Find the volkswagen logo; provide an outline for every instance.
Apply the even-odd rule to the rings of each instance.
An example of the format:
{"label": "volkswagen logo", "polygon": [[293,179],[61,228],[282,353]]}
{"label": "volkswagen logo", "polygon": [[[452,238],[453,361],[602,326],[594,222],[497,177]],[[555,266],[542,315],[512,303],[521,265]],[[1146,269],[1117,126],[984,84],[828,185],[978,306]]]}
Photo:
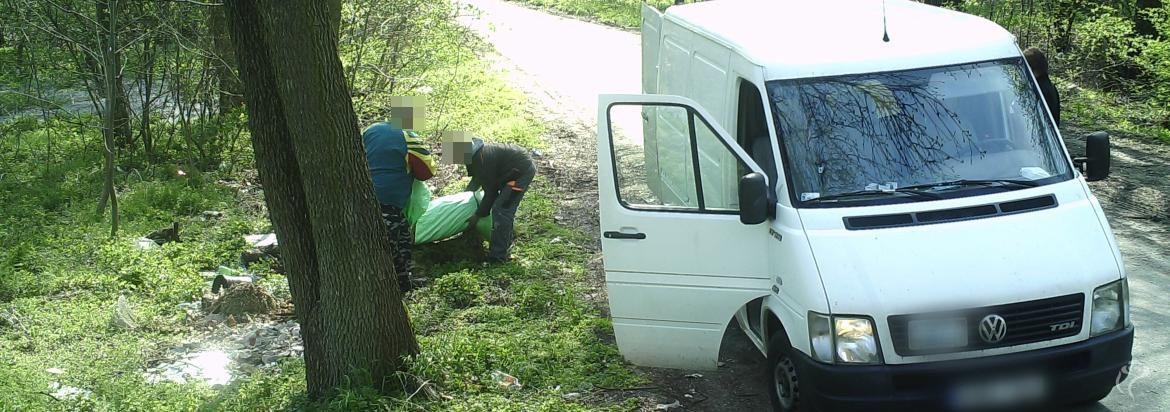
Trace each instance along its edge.
{"label": "volkswagen logo", "polygon": [[1005,337],[1007,329],[1006,320],[1002,317],[995,314],[985,316],[980,322],[979,327],[979,333],[981,338],[984,342],[993,344],[999,342]]}

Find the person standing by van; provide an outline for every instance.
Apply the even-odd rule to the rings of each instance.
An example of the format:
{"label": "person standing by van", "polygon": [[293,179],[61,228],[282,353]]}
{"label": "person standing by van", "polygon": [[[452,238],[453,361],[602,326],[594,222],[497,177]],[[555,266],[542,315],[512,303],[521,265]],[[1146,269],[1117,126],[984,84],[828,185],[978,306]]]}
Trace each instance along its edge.
{"label": "person standing by van", "polygon": [[492,229],[487,259],[491,263],[504,263],[511,259],[509,252],[514,240],[514,220],[519,203],[535,178],[536,168],[528,150],[514,144],[490,144],[477,137],[469,138],[461,135],[445,142],[444,153],[444,160],[465,165],[471,179],[465,191],[474,191],[483,188],[484,196],[475,213],[467,220],[468,229],[473,231],[480,218],[492,215]]}
{"label": "person standing by van", "polygon": [[417,134],[413,131],[401,128],[402,118],[394,121],[380,122],[367,127],[362,134],[368,166],[375,191],[393,248],[393,260],[400,288],[404,292],[413,288],[411,252],[414,237],[404,212],[407,201],[410,197],[415,179],[422,181],[430,179],[434,174],[435,168],[430,152]]}
{"label": "person standing by van", "polygon": [[1060,116],[1061,106],[1059,93],[1050,78],[1048,61],[1044,53],[1036,47],[1030,47],[1024,51],[1024,56],[1034,75],[1038,83],[1044,99],[1057,125],[1061,124]]}

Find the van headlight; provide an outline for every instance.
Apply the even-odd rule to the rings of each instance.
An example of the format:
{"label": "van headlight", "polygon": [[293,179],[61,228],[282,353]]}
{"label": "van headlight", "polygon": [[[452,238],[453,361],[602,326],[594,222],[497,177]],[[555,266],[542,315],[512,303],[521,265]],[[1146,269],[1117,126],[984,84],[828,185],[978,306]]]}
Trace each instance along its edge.
{"label": "van headlight", "polygon": [[1091,318],[1091,337],[1121,329],[1125,324],[1125,320],[1128,303],[1124,297],[1128,291],[1126,279],[1119,280],[1097,288],[1093,292]]}
{"label": "van headlight", "polygon": [[813,357],[819,361],[827,363],[866,364],[880,363],[881,359],[872,320],[865,317],[842,315],[826,315],[813,312],[809,312],[809,326],[810,344]]}

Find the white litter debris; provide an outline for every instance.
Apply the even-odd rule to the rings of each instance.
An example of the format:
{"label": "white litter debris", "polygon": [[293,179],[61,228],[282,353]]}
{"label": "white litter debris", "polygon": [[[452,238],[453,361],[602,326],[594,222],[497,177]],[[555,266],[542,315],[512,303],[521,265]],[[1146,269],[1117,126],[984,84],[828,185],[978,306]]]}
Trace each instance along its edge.
{"label": "white litter debris", "polygon": [[51,374],[58,375],[65,373],[62,369],[58,368],[49,368],[45,370],[47,371],[46,372]]}
{"label": "white litter debris", "polygon": [[80,399],[88,399],[92,392],[88,390],[70,386],[63,385],[58,382],[54,382],[50,384],[51,396],[60,401]]}
{"label": "white litter debris", "polygon": [[657,404],[655,410],[662,411],[668,411],[676,408],[680,408],[681,404],[677,400],[672,403],[668,404]]}
{"label": "white litter debris", "polygon": [[580,393],[576,392],[571,392],[564,395],[563,394],[563,399],[568,400],[575,400],[581,398],[582,396]]}
{"label": "white litter debris", "polygon": [[111,323],[117,328],[121,330],[132,330],[138,327],[137,321],[135,318],[134,311],[124,296],[120,296],[114,307]]}
{"label": "white litter debris", "polygon": [[135,247],[141,250],[148,250],[156,248],[159,246],[154,240],[144,237],[142,237],[135,240]]}
{"label": "white litter debris", "polygon": [[686,378],[696,379],[703,378],[703,375],[699,373],[693,373],[691,374],[685,375]]}
{"label": "white litter debris", "polygon": [[258,248],[264,248],[277,245],[278,244],[276,236],[273,232],[268,234],[250,235],[245,236],[245,240],[251,247]]}
{"label": "white litter debris", "polygon": [[282,359],[302,356],[304,349],[301,338],[299,325],[293,319],[281,323],[265,322],[249,322],[237,327],[228,327],[221,315],[209,315],[199,322],[212,327],[181,345],[166,350],[164,361],[146,369],[143,374],[145,380],[150,383],[171,382],[182,384],[201,381],[213,386],[228,384],[237,376],[276,366]]}
{"label": "white litter debris", "polygon": [[496,370],[492,374],[492,379],[498,382],[501,387],[505,389],[521,389],[522,386],[518,378],[504,372]]}

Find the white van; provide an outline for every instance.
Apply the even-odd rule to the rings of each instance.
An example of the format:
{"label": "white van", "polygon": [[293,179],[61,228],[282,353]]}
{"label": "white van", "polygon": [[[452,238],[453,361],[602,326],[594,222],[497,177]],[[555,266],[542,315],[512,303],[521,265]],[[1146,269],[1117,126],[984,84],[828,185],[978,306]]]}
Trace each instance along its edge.
{"label": "white van", "polygon": [[1085,182],[1107,177],[1110,162],[1108,135],[1089,135],[1085,158],[1070,158],[1013,35],[985,19],[908,1],[832,1],[720,0],[672,7],[663,14],[645,7],[642,31],[644,95],[602,95],[599,103],[598,151],[602,243],[610,309],[617,343],[625,358],[638,365],[702,370],[716,368],[722,335],[733,318],[766,357],[775,410],[909,410],[1016,406],[1030,402],[1077,403],[1098,401],[1123,379],[1130,361],[1133,332],[1128,313],[1128,287],[1118,247],[1102,209]]}

